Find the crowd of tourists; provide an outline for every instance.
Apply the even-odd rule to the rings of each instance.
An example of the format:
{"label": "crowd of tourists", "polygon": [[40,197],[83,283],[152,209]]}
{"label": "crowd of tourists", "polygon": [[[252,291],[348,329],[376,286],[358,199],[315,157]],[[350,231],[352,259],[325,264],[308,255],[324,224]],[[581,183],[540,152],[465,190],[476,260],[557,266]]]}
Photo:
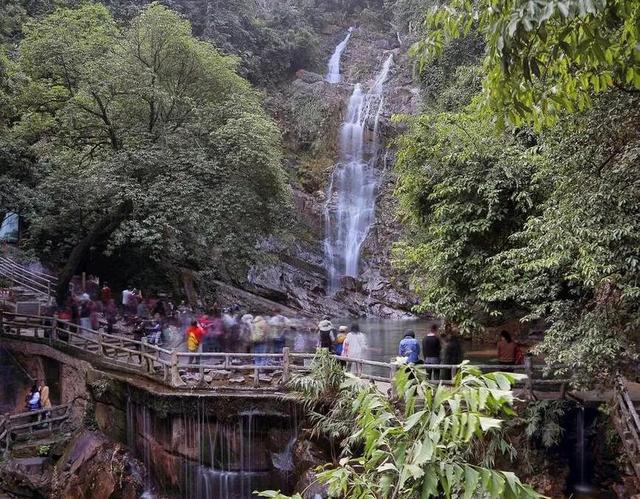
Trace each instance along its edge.
{"label": "crowd of tourists", "polygon": [[[406,358],[408,363],[434,365],[442,364],[451,365],[459,365],[464,359],[462,344],[458,335],[453,333],[439,335],[439,327],[434,324],[422,340],[422,349],[412,330],[407,330],[399,344],[399,356]],[[497,344],[498,362],[504,365],[520,364],[524,362],[524,355],[518,345],[507,331],[502,330]]]}
{"label": "crowd of tourists", "polygon": [[[166,295],[160,294],[145,298],[139,289],[129,286],[121,292],[118,305],[107,282],[100,284],[91,277],[79,292],[71,288],[66,309],[58,316],[80,326],[80,331],[104,329],[109,333],[116,332],[131,336],[136,340],[160,346],[169,344],[171,348],[183,348],[192,353],[235,352],[256,354],[255,361],[259,364],[268,363],[268,357],[263,354],[280,354],[286,345],[293,353],[310,353],[321,347],[344,359],[366,359],[371,351],[366,336],[357,323],[334,325],[330,317],[325,317],[316,325],[307,320],[286,317],[278,307],[269,314],[251,314],[238,304],[225,308],[214,306],[208,309],[194,308],[183,301],[177,307]],[[398,355],[406,358],[408,363],[432,365],[442,364],[457,365],[463,361],[463,347],[458,335],[449,332],[441,335],[435,323],[419,342],[413,330],[406,331],[398,346]],[[500,364],[516,364],[524,362],[522,352],[507,331],[502,331],[497,347]],[[433,378],[447,375],[432,368],[430,373]],[[198,355],[194,355],[191,362],[197,362]],[[351,368],[355,370],[355,363],[349,363]]]}

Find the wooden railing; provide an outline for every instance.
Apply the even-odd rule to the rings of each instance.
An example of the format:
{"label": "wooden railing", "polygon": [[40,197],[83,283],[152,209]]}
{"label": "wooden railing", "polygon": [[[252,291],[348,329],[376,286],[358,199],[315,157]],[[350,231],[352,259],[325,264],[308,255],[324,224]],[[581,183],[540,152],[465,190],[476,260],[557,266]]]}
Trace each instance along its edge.
{"label": "wooden railing", "polygon": [[44,295],[48,297],[52,297],[57,285],[57,278],[53,276],[40,272],[31,271],[11,259],[4,257],[0,257],[0,275],[8,279],[18,286],[21,286],[33,292]]}
{"label": "wooden railing", "polygon": [[[0,315],[0,334],[4,337],[48,344],[57,349],[79,353],[86,361],[141,374],[176,389],[214,389],[233,385],[239,390],[258,387],[276,389],[289,380],[292,374],[308,372],[315,353],[291,353],[287,347],[280,353],[205,352],[195,353],[167,349],[129,338],[121,334],[115,335],[89,329],[54,318],[5,312]],[[508,371],[527,374],[526,380],[517,384],[533,394],[534,389],[552,385],[558,386],[564,381],[545,377],[542,365],[533,365],[528,358],[524,365],[473,365],[483,372]],[[375,382],[390,383],[399,365],[395,363],[337,357],[349,370],[361,378]],[[451,383],[448,379],[439,381],[441,372],[448,378],[453,378],[459,366],[447,364],[418,366],[427,370],[434,382]]]}
{"label": "wooden railing", "polygon": [[638,479],[640,479],[640,416],[637,408],[630,396],[623,377],[619,376],[616,381],[613,404],[614,408],[613,420],[631,464]]}
{"label": "wooden railing", "polygon": [[5,453],[9,451],[13,443],[17,441],[32,440],[53,434],[59,432],[64,432],[71,429],[71,404],[54,406],[50,408],[31,411],[13,415],[4,415],[0,416],[0,449]]}

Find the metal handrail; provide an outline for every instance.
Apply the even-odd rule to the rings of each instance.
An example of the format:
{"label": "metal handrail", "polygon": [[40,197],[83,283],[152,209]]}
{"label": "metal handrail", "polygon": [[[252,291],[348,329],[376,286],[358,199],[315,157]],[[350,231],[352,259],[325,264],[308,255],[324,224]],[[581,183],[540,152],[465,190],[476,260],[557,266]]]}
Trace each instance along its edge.
{"label": "metal handrail", "polygon": [[49,298],[53,297],[53,292],[57,285],[57,278],[44,273],[39,273],[28,270],[23,266],[6,257],[0,257],[0,275],[4,276],[16,284],[37,293],[45,295]]}
{"label": "metal handrail", "polygon": [[616,412],[613,420],[629,459],[638,479],[640,479],[640,417],[632,399],[629,394],[623,376],[618,376],[616,380],[614,395],[614,408]]}
{"label": "metal handrail", "polygon": [[0,256],[0,262],[13,267],[25,273],[37,278],[54,283],[59,279],[55,276],[42,272],[33,271],[28,269],[22,265],[9,258]]}

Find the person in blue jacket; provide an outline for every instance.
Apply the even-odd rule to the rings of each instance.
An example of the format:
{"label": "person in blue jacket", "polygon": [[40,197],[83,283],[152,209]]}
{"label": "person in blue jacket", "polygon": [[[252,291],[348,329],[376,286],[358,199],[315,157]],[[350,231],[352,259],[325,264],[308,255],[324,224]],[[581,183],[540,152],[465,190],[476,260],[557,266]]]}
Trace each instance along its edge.
{"label": "person in blue jacket", "polygon": [[407,362],[411,364],[416,364],[420,359],[420,347],[419,343],[415,338],[415,333],[411,330],[407,330],[403,338],[399,344],[399,356],[407,358]]}

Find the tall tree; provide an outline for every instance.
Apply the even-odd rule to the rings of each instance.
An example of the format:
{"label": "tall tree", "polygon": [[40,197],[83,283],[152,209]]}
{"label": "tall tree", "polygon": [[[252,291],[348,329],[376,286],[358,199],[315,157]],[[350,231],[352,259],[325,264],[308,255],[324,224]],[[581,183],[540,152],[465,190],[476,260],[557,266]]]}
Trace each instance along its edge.
{"label": "tall tree", "polygon": [[86,4],[77,9],[63,9],[26,26],[20,49],[19,69],[26,79],[18,96],[22,118],[11,128],[12,135],[28,142],[39,159],[41,179],[34,194],[29,219],[32,245],[61,262],[67,262],[62,282],[79,269],[92,252],[125,252],[133,248],[147,253],[149,262],[165,262],[174,266],[204,267],[235,276],[249,260],[257,238],[277,227],[288,196],[280,163],[279,138],[275,125],[266,117],[256,93],[236,72],[236,60],[220,54],[213,46],[192,37],[189,22],[159,4],[150,4],[124,28],[119,27],[103,5]]}

